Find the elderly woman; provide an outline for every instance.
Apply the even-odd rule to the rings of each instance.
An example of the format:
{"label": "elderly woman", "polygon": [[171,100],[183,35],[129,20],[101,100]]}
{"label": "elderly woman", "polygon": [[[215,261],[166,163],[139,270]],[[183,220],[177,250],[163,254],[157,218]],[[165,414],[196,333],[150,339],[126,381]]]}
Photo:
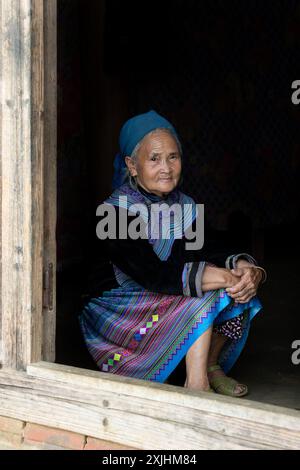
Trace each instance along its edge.
{"label": "elderly woman", "polygon": [[[179,237],[175,232],[177,221],[174,214],[168,237],[162,235],[162,229],[169,213],[164,209],[176,204],[183,209],[188,206],[192,208],[185,221],[185,228],[191,228],[196,221],[197,208],[193,199],[178,189],[182,168],[182,153],[178,136],[173,126],[154,110],[134,117],[125,123],[120,134],[120,153],[115,159],[114,191],[104,203],[115,210],[117,230],[108,231],[107,239],[101,241],[107,253],[111,274],[100,274],[94,291],[87,301],[80,315],[80,324],[88,349],[101,371],[152,381],[164,382],[184,357],[186,364],[186,388],[202,391],[210,391],[241,398],[248,393],[247,387],[226,375],[236,361],[245,344],[251,320],[262,307],[256,295],[258,287],[265,279],[265,272],[250,255],[213,252],[210,247],[210,240],[205,238],[204,247],[196,250],[187,249],[186,231]],[[124,228],[139,215],[149,230],[155,212],[151,210],[155,206],[161,208],[159,225],[155,233],[144,230],[144,236],[124,236]]]}

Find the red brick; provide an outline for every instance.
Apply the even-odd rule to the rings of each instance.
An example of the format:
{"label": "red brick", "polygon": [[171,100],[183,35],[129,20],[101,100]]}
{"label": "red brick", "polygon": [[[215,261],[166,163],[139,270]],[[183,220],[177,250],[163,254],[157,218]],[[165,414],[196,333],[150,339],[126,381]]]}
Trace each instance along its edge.
{"label": "red brick", "polygon": [[38,441],[23,441],[22,445],[20,446],[20,450],[41,450],[41,448],[42,444],[37,442]]}
{"label": "red brick", "polygon": [[3,431],[0,431],[0,442],[6,445],[8,445],[14,448],[19,448],[23,440],[22,435],[20,434],[11,433]]}
{"label": "red brick", "polygon": [[24,442],[21,447],[21,450],[71,450],[64,447],[60,446],[46,443],[42,442],[33,441],[29,440],[24,440]]}
{"label": "red brick", "polygon": [[79,450],[83,449],[85,441],[85,437],[83,435],[67,431],[34,424],[28,423],[25,425],[24,438],[26,442],[32,441],[45,443],[69,449]]}
{"label": "red brick", "polygon": [[97,438],[88,437],[87,440],[86,447],[85,445],[84,450],[135,450],[134,448],[128,447],[124,445],[104,440],[96,439]]}
{"label": "red brick", "polygon": [[0,431],[9,432],[9,433],[18,434],[22,434],[23,429],[25,425],[26,424],[22,421],[15,419],[7,417],[0,416]]}

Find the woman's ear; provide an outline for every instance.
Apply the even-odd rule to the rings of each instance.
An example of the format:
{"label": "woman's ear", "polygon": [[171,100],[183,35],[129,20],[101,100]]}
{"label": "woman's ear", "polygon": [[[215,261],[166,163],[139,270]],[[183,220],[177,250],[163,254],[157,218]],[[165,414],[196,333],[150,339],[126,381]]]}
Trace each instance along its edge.
{"label": "woman's ear", "polygon": [[133,157],[126,156],[125,158],[125,162],[128,168],[131,175],[132,177],[137,176],[136,164],[135,163],[132,158]]}

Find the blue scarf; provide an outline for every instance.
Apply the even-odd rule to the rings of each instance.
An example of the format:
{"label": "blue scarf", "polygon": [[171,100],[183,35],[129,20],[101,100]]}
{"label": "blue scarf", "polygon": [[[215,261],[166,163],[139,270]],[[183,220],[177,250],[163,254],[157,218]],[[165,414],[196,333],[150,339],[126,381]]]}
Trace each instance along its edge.
{"label": "blue scarf", "polygon": [[154,111],[152,110],[146,113],[138,115],[126,121],[121,130],[119,139],[120,151],[116,156],[114,162],[113,189],[115,189],[123,184],[126,180],[126,171],[127,167],[125,161],[125,156],[131,156],[132,153],[137,144],[150,132],[156,129],[168,129],[172,134],[178,138],[176,131],[171,123]]}

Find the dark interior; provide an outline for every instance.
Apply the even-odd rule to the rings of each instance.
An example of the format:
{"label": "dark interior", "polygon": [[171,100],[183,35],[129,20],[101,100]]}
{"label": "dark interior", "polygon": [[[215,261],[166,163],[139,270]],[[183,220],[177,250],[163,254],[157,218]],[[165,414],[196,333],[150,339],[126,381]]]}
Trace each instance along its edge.
{"label": "dark interior", "polygon": [[[56,362],[97,370],[84,344],[77,318],[81,308],[90,270],[95,260],[104,256],[95,235],[95,208],[110,194],[114,157],[118,150],[118,136],[121,125],[131,116],[153,109],[169,118],[180,134],[184,151],[183,190],[205,205],[205,211],[212,228],[233,242],[237,253],[246,249],[267,269],[268,280],[258,293],[264,308],[253,322],[246,347],[230,374],[248,384],[250,390],[249,399],[300,409],[300,366],[291,362],[293,340],[300,340],[300,319],[297,287],[299,280],[297,241],[298,237],[299,205],[298,201],[300,136],[300,107],[291,103],[291,82],[300,78],[300,8],[297,0],[275,1],[217,1],[171,0],[159,1],[81,0],[59,0],[58,5],[58,209],[57,232],[57,325]],[[184,383],[184,360],[169,377],[169,383],[180,386]]]}

